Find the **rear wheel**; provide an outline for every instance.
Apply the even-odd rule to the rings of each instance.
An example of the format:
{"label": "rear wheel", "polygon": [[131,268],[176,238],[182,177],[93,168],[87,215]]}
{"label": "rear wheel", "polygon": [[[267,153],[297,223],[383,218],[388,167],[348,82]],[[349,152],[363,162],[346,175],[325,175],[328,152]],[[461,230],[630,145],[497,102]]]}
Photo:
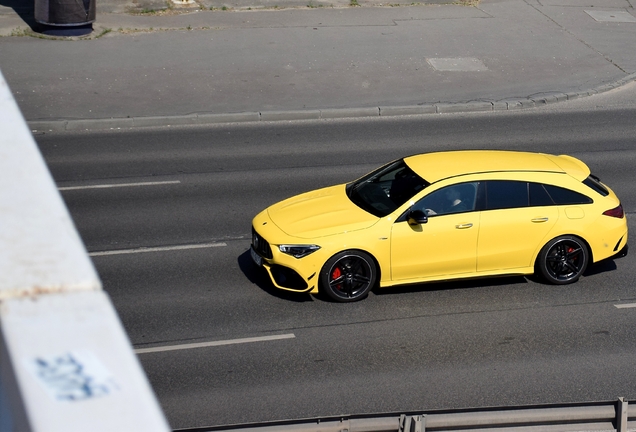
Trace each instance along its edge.
{"label": "rear wheel", "polygon": [[542,249],[538,257],[537,265],[538,270],[547,282],[554,284],[566,284],[576,282],[587,267],[589,259],[589,253],[587,247],[583,241],[577,237],[571,236],[562,236],[554,239],[547,243]]}
{"label": "rear wheel", "polygon": [[322,268],[320,276],[320,282],[322,290],[331,298],[339,302],[351,302],[363,299],[375,285],[377,278],[377,270],[374,261],[369,254],[359,251],[348,250],[339,253],[330,258]]}

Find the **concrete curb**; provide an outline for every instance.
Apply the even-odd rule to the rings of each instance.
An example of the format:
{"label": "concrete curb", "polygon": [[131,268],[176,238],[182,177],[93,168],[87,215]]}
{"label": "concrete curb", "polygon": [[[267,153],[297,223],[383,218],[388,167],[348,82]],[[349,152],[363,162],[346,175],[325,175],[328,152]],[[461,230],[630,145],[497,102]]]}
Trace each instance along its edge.
{"label": "concrete curb", "polygon": [[276,121],[310,120],[417,115],[451,113],[462,113],[497,111],[508,111],[538,107],[606,92],[621,87],[636,79],[636,72],[616,81],[584,91],[568,93],[556,92],[539,93],[523,98],[512,98],[495,101],[479,100],[458,103],[442,102],[410,106],[366,107],[355,108],[276,111],[225,113],[220,114],[198,113],[186,115],[69,120],[36,120],[27,122],[33,132],[52,131],[103,130],[148,127],[192,125]]}

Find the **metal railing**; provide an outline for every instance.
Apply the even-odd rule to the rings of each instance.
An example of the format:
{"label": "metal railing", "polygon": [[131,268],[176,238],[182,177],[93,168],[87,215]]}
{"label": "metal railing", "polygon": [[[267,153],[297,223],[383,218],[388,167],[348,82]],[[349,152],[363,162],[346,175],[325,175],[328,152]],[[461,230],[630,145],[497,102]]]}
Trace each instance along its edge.
{"label": "metal railing", "polygon": [[636,430],[636,405],[630,405],[623,397],[615,401],[588,403],[568,404],[456,410],[441,410],[417,413],[395,414],[380,414],[365,416],[347,416],[309,419],[292,421],[272,422],[187,429],[180,429],[174,432],[433,432],[468,431],[472,432],[499,431],[511,431],[526,432],[530,431],[551,432],[578,431],[611,431],[624,432]]}

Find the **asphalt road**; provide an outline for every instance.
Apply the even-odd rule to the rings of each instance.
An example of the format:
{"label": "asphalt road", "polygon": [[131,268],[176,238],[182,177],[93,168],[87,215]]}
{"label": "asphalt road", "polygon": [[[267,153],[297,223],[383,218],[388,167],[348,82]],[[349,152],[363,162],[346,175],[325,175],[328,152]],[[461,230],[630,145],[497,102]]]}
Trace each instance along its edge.
{"label": "asphalt road", "polygon": [[[635,400],[636,308],[615,307],[636,302],[635,255],[595,266],[575,285],[555,288],[524,277],[425,285],[379,291],[356,304],[335,304],[323,298],[276,292],[251,264],[248,254],[251,218],[264,207],[280,199],[309,189],[349,180],[393,158],[422,151],[481,148],[525,150],[572,154],[584,160],[621,198],[635,233],[636,189],[634,122],[636,108],[633,103],[590,107],[573,105],[515,113],[263,124],[254,125],[126,130],[100,133],[54,133],[35,136],[59,188],[154,182],[150,185],[66,190],[61,191],[90,253],[135,249],[137,253],[93,256],[94,263],[136,349],[271,336],[279,339],[138,354],[173,428],[180,428],[343,414],[616,399],[619,395]],[[206,246],[141,253],[139,247]]]}

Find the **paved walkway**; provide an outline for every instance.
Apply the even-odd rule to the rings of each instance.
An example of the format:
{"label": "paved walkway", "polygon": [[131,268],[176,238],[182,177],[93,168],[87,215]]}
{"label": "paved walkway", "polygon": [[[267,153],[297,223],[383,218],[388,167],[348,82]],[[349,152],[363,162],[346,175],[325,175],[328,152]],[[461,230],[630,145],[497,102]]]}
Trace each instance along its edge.
{"label": "paved walkway", "polygon": [[478,5],[428,4],[390,6],[360,1],[361,7],[304,0],[200,0],[198,8],[175,9],[167,13],[148,13],[155,0],[136,0],[137,10],[148,9],[142,14],[127,13],[132,5],[120,0],[98,0],[98,12],[93,34],[87,39],[50,40],[31,37],[32,11],[18,6],[17,0],[0,0],[0,36],[0,67],[29,124],[36,129],[82,129],[237,121],[257,121],[503,110],[510,110],[562,101],[612,89],[636,79],[636,0],[482,0]]}

